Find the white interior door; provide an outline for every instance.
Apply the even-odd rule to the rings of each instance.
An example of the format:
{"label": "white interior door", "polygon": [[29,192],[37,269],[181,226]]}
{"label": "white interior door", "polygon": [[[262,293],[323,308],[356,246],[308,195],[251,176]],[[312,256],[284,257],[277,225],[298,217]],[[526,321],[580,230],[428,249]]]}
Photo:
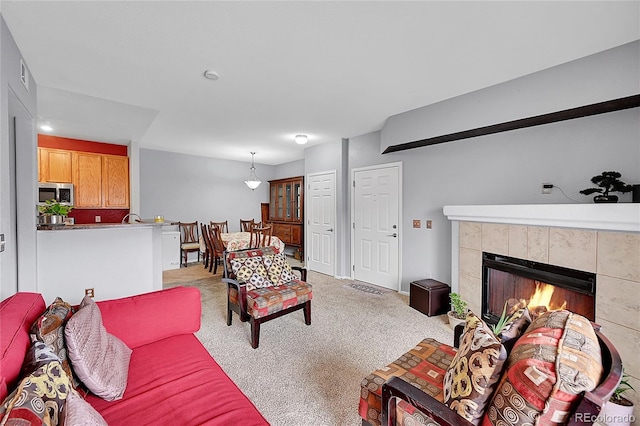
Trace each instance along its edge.
{"label": "white interior door", "polygon": [[336,203],[335,199],[336,189],[336,172],[308,175],[306,179],[307,187],[305,204],[307,205],[307,234],[306,238],[307,244],[307,269],[330,275],[335,275],[335,249],[336,239],[335,235],[336,211]]}
{"label": "white interior door", "polygon": [[400,204],[400,166],[396,164],[358,170],[354,170],[354,217],[353,264],[354,279],[396,290],[399,290],[399,241],[400,231],[399,226]]}

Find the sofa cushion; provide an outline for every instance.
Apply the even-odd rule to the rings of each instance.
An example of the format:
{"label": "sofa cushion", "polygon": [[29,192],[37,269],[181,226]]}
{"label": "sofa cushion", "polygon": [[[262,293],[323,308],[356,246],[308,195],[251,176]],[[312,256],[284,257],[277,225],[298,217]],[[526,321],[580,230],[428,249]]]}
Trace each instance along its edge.
{"label": "sofa cushion", "polygon": [[284,254],[278,253],[280,254],[269,255],[265,255],[262,257],[264,266],[267,272],[269,281],[275,286],[283,285],[295,279],[291,267]]}
{"label": "sofa cushion", "polygon": [[127,385],[127,379],[131,350],[121,340],[107,332],[103,325],[100,311],[92,298],[86,296],[83,300],[77,313],[72,316],[65,328],[65,336],[67,341],[68,353],[74,371],[78,377],[91,392],[107,400],[113,400],[121,398]]}
{"label": "sofa cushion", "polygon": [[20,382],[18,386],[6,399],[0,409],[0,418],[2,418],[2,425],[57,425],[68,393],[71,389],[70,382],[62,367],[60,360],[49,346],[41,342],[34,342],[26,356],[24,366],[25,376]]}
{"label": "sofa cushion", "polygon": [[500,341],[493,333],[490,327],[470,310],[466,319],[464,332],[460,340],[460,345],[457,353],[447,370],[444,380],[444,403],[459,415],[469,421],[475,424],[479,423],[500,377],[504,363],[507,358],[507,353]]}
{"label": "sofa cushion", "polygon": [[130,371],[127,388],[123,399],[111,402],[106,401],[93,395],[88,395],[86,399],[103,417],[111,425],[160,425],[164,424],[185,425],[205,424],[209,426],[238,425],[249,426],[269,425],[253,404],[240,390],[216,362],[193,334],[184,334],[170,337],[135,348],[131,356]]}
{"label": "sofa cushion", "polygon": [[181,286],[113,300],[101,301],[96,302],[100,310],[104,327],[110,333],[122,340],[128,347],[133,348],[178,334],[193,333],[199,330],[201,322],[201,312],[202,308],[200,292],[198,288]]}
{"label": "sofa cushion", "polygon": [[32,324],[30,332],[31,340],[42,342],[50,347],[60,360],[63,368],[70,379],[73,386],[77,386],[77,382],[74,377],[68,360],[65,340],[64,335],[64,328],[67,321],[73,314],[72,306],[68,303],[57,297],[51,305]]}
{"label": "sofa cushion", "polygon": [[0,336],[0,401],[5,399],[8,394],[8,388],[13,388],[17,383],[25,356],[31,345],[29,334],[30,326],[46,308],[44,300],[40,294],[23,292],[11,296],[0,303],[0,322],[2,329]]}
{"label": "sofa cushion", "polygon": [[547,312],[533,321],[523,336],[519,338],[510,354],[506,365],[507,369],[501,380],[485,415],[484,424],[491,425],[498,425],[506,422],[511,425],[542,424],[547,425],[558,425],[566,422],[574,404],[582,392],[593,390],[599,382],[602,371],[600,347],[591,323],[584,317],[564,310]]}
{"label": "sofa cushion", "polygon": [[[247,292],[247,313],[256,319],[264,317],[268,315],[306,302],[312,299],[312,285],[299,280],[294,280],[281,285],[254,289]],[[235,293],[235,299],[237,302],[237,290]],[[230,298],[234,295],[230,294]]]}
{"label": "sofa cushion", "polygon": [[377,370],[365,377],[361,383],[361,394],[359,404],[359,412],[360,416],[374,426],[380,426],[382,384],[393,376],[398,377],[430,395],[438,401],[443,402],[443,378],[456,353],[455,349],[428,337],[392,363],[381,369]]}
{"label": "sofa cushion", "polygon": [[396,398],[396,420],[394,424],[404,426],[439,426],[441,425],[432,418],[419,410],[415,406],[400,398]]}

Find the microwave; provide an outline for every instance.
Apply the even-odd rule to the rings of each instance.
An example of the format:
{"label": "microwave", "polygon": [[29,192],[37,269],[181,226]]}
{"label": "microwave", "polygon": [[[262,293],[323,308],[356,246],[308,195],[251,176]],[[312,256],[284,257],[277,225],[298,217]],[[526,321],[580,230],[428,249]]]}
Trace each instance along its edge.
{"label": "microwave", "polygon": [[67,183],[51,183],[39,182],[38,187],[38,204],[43,204],[48,200],[52,199],[62,204],[72,206],[74,205],[74,189],[73,184]]}

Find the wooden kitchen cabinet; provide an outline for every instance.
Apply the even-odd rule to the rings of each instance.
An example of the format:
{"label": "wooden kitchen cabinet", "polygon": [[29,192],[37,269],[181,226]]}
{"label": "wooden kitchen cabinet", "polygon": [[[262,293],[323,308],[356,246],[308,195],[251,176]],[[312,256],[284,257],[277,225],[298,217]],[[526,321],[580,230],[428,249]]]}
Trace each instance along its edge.
{"label": "wooden kitchen cabinet", "polygon": [[38,182],[44,182],[67,183],[72,183],[72,155],[71,151],[43,148],[38,148]]}
{"label": "wooden kitchen cabinet", "polygon": [[304,196],[304,181],[302,176],[269,181],[270,185],[269,221],[273,226],[273,234],[283,241],[287,245],[297,247],[302,250],[303,246],[304,225],[303,220]]}
{"label": "wooden kitchen cabinet", "polygon": [[128,157],[109,155],[102,155],[102,197],[103,207],[108,208],[129,208],[129,170]]}
{"label": "wooden kitchen cabinet", "polygon": [[72,157],[72,170],[74,189],[74,204],[76,208],[102,208],[102,156],[99,154],[74,151]]}
{"label": "wooden kitchen cabinet", "polygon": [[75,208],[129,208],[129,176],[128,157],[74,151],[72,157],[72,170],[75,195]]}

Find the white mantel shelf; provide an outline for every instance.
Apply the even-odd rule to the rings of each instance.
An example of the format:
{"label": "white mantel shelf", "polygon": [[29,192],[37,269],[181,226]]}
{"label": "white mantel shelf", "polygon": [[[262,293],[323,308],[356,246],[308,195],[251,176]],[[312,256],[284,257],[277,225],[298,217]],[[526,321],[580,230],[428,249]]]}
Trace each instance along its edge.
{"label": "white mantel shelf", "polygon": [[547,204],[525,205],[464,205],[444,206],[443,212],[451,221],[463,221],[496,223],[587,229],[628,232],[640,232],[640,203],[616,203],[614,204]]}

